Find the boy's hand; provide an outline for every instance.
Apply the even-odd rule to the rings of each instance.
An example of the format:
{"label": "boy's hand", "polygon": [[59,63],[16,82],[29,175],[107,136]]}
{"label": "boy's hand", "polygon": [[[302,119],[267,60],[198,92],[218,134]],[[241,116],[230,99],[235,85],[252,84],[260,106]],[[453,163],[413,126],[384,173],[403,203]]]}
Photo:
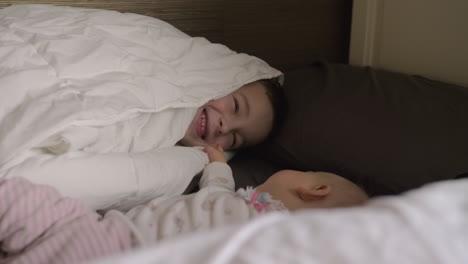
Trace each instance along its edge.
{"label": "boy's hand", "polygon": [[202,150],[208,154],[209,161],[211,162],[215,162],[215,161],[227,163],[227,159],[226,158],[223,150],[221,146],[220,144],[216,145],[216,148],[210,145],[207,146]]}

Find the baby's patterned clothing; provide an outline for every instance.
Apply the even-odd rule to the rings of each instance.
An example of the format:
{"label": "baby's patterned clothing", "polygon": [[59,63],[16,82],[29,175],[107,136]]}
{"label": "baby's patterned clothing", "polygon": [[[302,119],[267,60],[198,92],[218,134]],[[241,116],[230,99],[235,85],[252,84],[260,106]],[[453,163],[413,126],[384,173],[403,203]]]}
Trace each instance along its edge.
{"label": "baby's patterned clothing", "polygon": [[281,202],[272,200],[268,193],[257,193],[254,188],[241,189],[234,191],[234,182],[231,169],[227,164],[219,162],[211,162],[204,170],[200,183],[200,190],[196,193],[175,197],[163,197],[155,199],[143,206],[139,206],[129,211],[126,215],[133,225],[132,229],[137,230],[137,236],[142,244],[150,244],[162,239],[185,233],[213,228],[219,226],[241,223],[264,213],[272,211],[287,211]]}

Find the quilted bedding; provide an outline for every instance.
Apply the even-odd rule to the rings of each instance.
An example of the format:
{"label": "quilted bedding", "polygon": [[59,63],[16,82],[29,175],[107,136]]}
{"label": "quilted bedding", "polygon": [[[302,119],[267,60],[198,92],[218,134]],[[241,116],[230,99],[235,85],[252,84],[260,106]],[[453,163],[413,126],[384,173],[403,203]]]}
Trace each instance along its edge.
{"label": "quilted bedding", "polygon": [[[209,100],[223,96],[254,80],[276,77],[282,74],[256,57],[237,53],[222,45],[211,43],[203,38],[192,38],[161,20],[141,15],[104,10],[40,5],[17,5],[0,10],[0,177],[23,176],[35,182],[54,185],[62,194],[82,199],[95,209],[126,208],[159,195],[174,195],[182,193],[194,175],[200,171],[207,162],[205,155],[198,150],[187,148],[163,151],[172,148],[184,134],[198,107]],[[178,162],[173,162],[174,155],[179,157]]]}

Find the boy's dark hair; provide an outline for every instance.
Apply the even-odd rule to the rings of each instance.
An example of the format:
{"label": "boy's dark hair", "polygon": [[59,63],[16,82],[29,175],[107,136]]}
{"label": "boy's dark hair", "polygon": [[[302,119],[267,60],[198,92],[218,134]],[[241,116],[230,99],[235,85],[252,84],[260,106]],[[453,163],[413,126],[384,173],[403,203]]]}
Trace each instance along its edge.
{"label": "boy's dark hair", "polygon": [[267,95],[272,105],[273,109],[273,120],[272,129],[267,137],[267,141],[275,136],[278,132],[286,116],[287,112],[287,103],[284,90],[277,77],[271,79],[263,79],[258,81],[265,87]]}

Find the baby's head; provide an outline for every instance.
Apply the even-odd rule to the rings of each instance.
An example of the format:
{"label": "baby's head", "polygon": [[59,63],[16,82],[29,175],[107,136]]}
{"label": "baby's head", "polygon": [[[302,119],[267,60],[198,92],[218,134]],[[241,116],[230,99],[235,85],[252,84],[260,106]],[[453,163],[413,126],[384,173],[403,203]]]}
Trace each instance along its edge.
{"label": "baby's head", "polygon": [[292,211],[301,209],[314,208],[347,207],[362,204],[368,199],[367,195],[360,187],[348,180],[335,174],[324,172],[305,172],[290,170],[283,170],[274,174],[263,184],[256,187],[257,191],[262,192],[267,192],[272,195],[273,199],[282,201],[287,208]]}

